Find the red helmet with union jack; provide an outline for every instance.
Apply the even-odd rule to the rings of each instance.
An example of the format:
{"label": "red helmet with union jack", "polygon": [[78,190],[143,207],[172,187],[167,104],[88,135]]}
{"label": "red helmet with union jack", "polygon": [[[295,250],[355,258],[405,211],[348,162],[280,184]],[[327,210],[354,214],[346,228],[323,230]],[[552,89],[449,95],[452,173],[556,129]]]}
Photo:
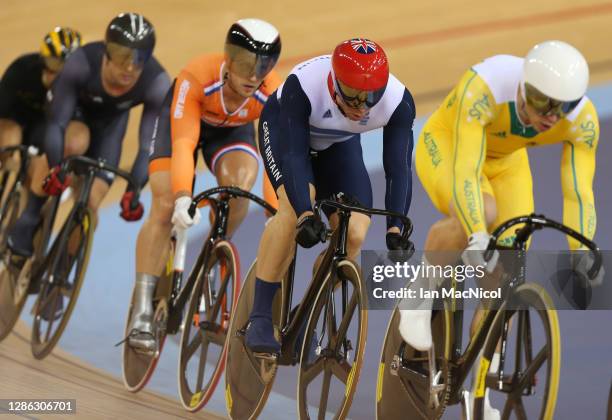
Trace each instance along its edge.
{"label": "red helmet with union jack", "polygon": [[340,43],[335,49],[331,57],[332,71],[332,78],[335,92],[340,95],[346,104],[353,108],[373,107],[380,101],[386,88],[389,76],[389,67],[387,57],[382,47],[375,42],[364,38],[354,38]]}

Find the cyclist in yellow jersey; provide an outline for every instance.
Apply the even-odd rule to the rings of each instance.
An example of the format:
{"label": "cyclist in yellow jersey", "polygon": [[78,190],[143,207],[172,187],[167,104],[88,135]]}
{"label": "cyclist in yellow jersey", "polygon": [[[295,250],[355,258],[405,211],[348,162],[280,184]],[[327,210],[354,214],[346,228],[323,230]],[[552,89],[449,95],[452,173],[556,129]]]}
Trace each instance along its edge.
{"label": "cyclist in yellow jersey", "polygon": [[[596,109],[586,94],[589,76],[588,65],[580,52],[570,45],[560,41],[548,41],[537,45],[523,58],[507,55],[493,56],[469,69],[424,126],[416,146],[416,168],[418,176],[434,205],[446,217],[431,226],[425,245],[424,264],[446,265],[455,261],[440,261],[441,250],[465,250],[461,255],[465,265],[485,265],[491,273],[497,260],[497,254],[488,262],[484,261],[483,252],[490,238],[489,232],[505,220],[534,211],[532,180],[526,147],[563,143],[561,166],[564,223],[590,238],[595,235],[596,215],[592,185],[595,169],[595,157],[599,136],[599,124]],[[400,332],[404,340],[414,348],[425,351],[431,348],[431,301],[424,301],[417,305],[410,302],[400,313]],[[441,279],[419,278],[416,283],[421,287],[436,287]],[[485,419],[499,419],[499,411],[489,406],[487,397]],[[575,261],[575,269],[585,272],[592,265],[587,261]],[[496,371],[499,364],[499,354],[491,362],[491,370]],[[570,249],[577,249],[579,243],[568,238]],[[509,243],[512,237],[502,237],[502,243]]]}

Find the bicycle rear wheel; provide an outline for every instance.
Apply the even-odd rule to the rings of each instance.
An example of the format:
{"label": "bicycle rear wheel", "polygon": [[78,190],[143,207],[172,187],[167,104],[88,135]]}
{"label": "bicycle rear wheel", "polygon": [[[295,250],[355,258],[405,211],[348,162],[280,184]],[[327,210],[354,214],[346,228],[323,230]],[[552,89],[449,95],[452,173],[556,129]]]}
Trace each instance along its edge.
{"label": "bicycle rear wheel", "polygon": [[21,195],[20,191],[15,190],[10,193],[2,208],[0,215],[0,341],[2,341],[12,330],[20,315],[28,295],[27,291],[29,283],[29,268],[32,260],[28,259],[24,265],[20,268],[11,262],[11,253],[7,248],[7,232],[10,226],[12,226],[19,215]]}
{"label": "bicycle rear wheel", "polygon": [[[491,407],[500,408],[502,419],[553,419],[559,381],[561,349],[558,319],[551,300],[545,290],[538,285],[531,283],[525,283],[516,288],[510,300],[511,309],[503,310],[509,305],[508,301],[498,313],[488,334],[474,391],[475,398],[473,419],[480,420],[484,418],[484,392],[489,388]],[[500,339],[504,325],[510,317],[514,318],[509,328],[504,356],[504,366],[500,386],[498,373],[489,373],[490,362]]]}
{"label": "bicycle rear wheel", "polygon": [[437,419],[442,417],[450,395],[450,373],[447,361],[450,356],[451,311],[445,310],[434,310],[432,314],[432,334],[436,357],[435,361],[437,371],[435,383],[442,386],[434,393],[438,403],[437,408],[430,404],[431,395],[429,365],[429,358],[427,353],[417,351],[403,341],[398,329],[400,317],[399,310],[397,307],[393,312],[387,328],[381,352],[378,374],[376,398],[376,411],[377,419],[401,418],[406,419]]}
{"label": "bicycle rear wheel", "polygon": [[367,323],[366,298],[359,267],[352,261],[347,259],[339,262],[336,272],[330,274],[315,301],[306,328],[305,336],[302,345],[297,392],[298,411],[301,419],[317,418],[322,419],[330,418],[343,419],[348,416],[359,378],[364,356],[367,334]]}
{"label": "bicycle rear wheel", "polygon": [[[254,261],[242,286],[234,312],[230,322],[227,341],[227,357],[225,374],[226,388],[225,396],[228,415],[233,419],[256,419],[263,408],[273,385],[276,373],[277,365],[276,361],[266,360],[255,356],[246,346],[244,336],[253,304],[255,283],[256,261]],[[278,291],[274,300],[272,309],[274,325],[278,327],[281,310],[281,291]]]}
{"label": "bicycle rear wheel", "polygon": [[238,254],[232,243],[224,240],[216,243],[212,249],[206,265],[200,272],[194,286],[183,322],[178,365],[178,385],[180,398],[184,408],[192,412],[200,410],[210,399],[224,370],[226,354],[226,339],[230,321],[238,297],[240,286],[240,270]]}
{"label": "bicycle rear wheel", "polygon": [[[88,263],[96,220],[88,208],[82,210],[80,218],[76,213],[66,222],[65,226],[68,230],[68,234],[62,243],[58,243],[52,250],[52,254],[47,260],[45,266],[41,268],[41,286],[38,297],[33,309],[34,315],[31,337],[31,351],[35,358],[42,359],[51,352],[59,340],[69,320],[78,298]],[[55,314],[58,308],[65,308],[57,320]],[[57,272],[51,271],[54,266]],[[49,314],[43,318],[43,313]],[[58,321],[54,330],[55,321]]]}

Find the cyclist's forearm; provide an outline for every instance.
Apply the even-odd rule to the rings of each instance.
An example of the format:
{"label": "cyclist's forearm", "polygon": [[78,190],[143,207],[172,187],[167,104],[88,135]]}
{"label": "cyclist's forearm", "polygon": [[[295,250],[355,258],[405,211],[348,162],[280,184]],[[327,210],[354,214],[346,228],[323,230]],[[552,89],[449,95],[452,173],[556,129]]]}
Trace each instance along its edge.
{"label": "cyclist's forearm", "polygon": [[60,125],[52,121],[50,121],[47,125],[45,133],[44,146],[44,151],[46,155],[49,166],[51,168],[60,164],[63,158],[64,144],[64,137],[63,135],[64,131]]}
{"label": "cyclist's forearm", "polygon": [[131,175],[135,185],[133,186],[139,190],[143,188],[146,184],[148,180],[148,151],[141,148],[138,153],[133,163],[131,171]]}

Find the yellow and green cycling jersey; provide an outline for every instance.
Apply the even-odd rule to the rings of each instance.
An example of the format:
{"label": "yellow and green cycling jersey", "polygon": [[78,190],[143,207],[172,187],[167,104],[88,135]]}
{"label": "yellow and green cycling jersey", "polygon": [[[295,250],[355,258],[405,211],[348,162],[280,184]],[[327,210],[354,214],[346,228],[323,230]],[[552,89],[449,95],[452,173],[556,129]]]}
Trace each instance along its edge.
{"label": "yellow and green cycling jersey", "polygon": [[[484,214],[483,193],[491,194],[495,198],[498,212],[494,226],[509,218],[533,211],[532,179],[526,149],[527,147],[563,143],[561,166],[564,223],[590,238],[594,236],[596,225],[596,216],[592,186],[595,168],[595,157],[599,136],[599,124],[595,106],[585,96],[576,108],[547,131],[539,133],[532,127],[523,124],[515,106],[522,74],[523,58],[502,55],[492,57],[476,65],[464,74],[460,81],[426,123],[417,144],[416,157],[417,174],[435,205],[441,212],[448,214],[452,205],[467,234],[487,230]],[[574,249],[579,245],[570,239],[570,248]]]}

